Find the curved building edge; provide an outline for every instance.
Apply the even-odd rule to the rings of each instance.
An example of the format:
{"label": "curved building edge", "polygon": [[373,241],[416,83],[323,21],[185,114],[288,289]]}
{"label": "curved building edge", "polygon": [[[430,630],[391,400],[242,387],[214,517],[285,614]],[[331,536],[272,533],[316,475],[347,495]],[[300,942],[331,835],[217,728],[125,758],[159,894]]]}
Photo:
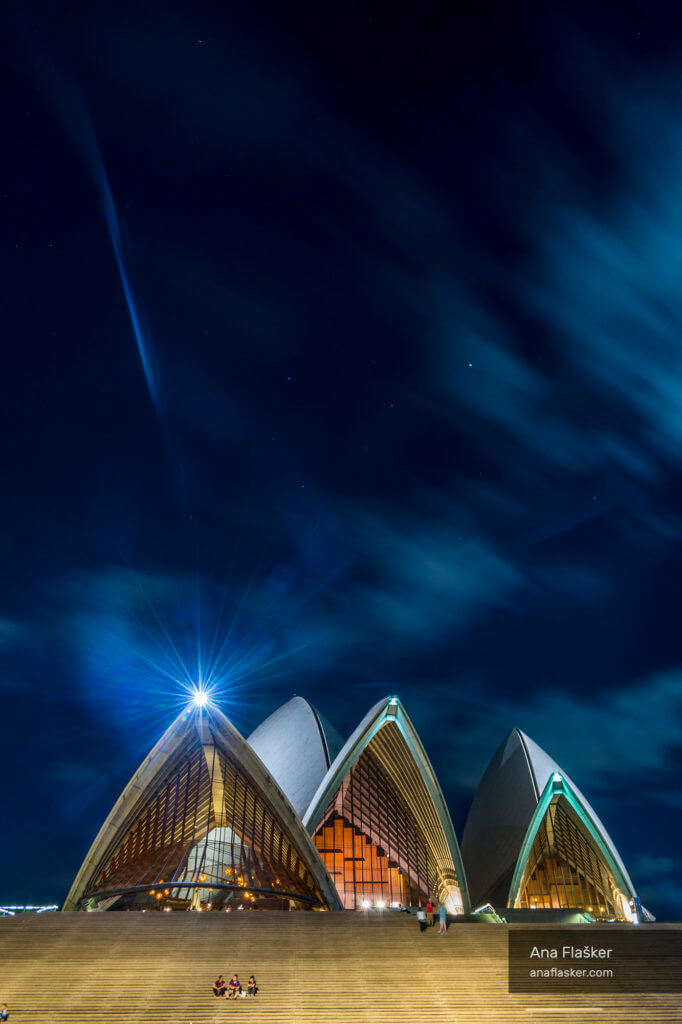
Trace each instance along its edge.
{"label": "curved building edge", "polygon": [[[562,793],[610,868],[627,900],[639,906],[636,891],[613,840],[589,802],[571,779],[543,749],[516,727],[508,734],[491,759],[476,790],[463,832],[462,853],[475,901],[512,909],[516,903],[521,879],[533,841],[541,825],[553,794]],[[635,919],[629,906],[623,913],[627,919]],[[651,918],[645,910],[644,916]]]}
{"label": "curved building edge", "polygon": [[[216,740],[231,752],[253,782],[264,794],[277,818],[289,832],[305,859],[305,863],[330,909],[341,909],[337,893],[315,846],[294,809],[267,768],[245,739],[219,709],[213,705],[208,709],[198,709],[182,712],[166,730],[131,778],[98,832],[76,876],[62,908],[66,911],[76,910],[89,880],[102,862],[121,830],[132,823],[152,788],[162,775],[164,768],[181,749],[192,729],[196,731],[202,743]],[[210,722],[210,736],[203,735]]]}
{"label": "curved building edge", "polygon": [[510,908],[516,906],[523,874],[530,854],[531,848],[553,798],[560,795],[566,799],[598,848],[614,875],[619,885],[624,901],[622,908],[623,915],[626,919],[637,920],[636,911],[630,909],[634,904],[637,894],[617,852],[613,843],[589,805],[580,792],[558,768],[548,779],[539,799],[534,813],[529,823],[519,854],[507,897],[506,905]]}
{"label": "curved building edge", "polygon": [[256,753],[289,801],[298,816],[302,815],[328,769],[331,761],[327,736],[318,712],[308,700],[299,696],[294,696],[270,714],[247,738],[247,742]]}
{"label": "curved building edge", "polygon": [[434,771],[421,741],[399,698],[390,695],[377,702],[367,713],[343,746],[316,791],[303,817],[303,822],[311,835],[315,832],[331,800],[352,767],[380,730],[389,724],[397,726],[425,785],[438,818],[455,871],[457,882],[457,895],[453,894],[452,911],[468,913],[471,906],[464,866],[449,812]]}
{"label": "curved building edge", "polygon": [[534,781],[537,785],[539,801],[552,775],[559,774],[568,785],[594,824],[595,828],[603,839],[609,853],[632,895],[637,896],[634,887],[627,870],[617,849],[606,828],[589,802],[579,788],[553,759],[544,750],[522,731],[516,729],[528,757]]}

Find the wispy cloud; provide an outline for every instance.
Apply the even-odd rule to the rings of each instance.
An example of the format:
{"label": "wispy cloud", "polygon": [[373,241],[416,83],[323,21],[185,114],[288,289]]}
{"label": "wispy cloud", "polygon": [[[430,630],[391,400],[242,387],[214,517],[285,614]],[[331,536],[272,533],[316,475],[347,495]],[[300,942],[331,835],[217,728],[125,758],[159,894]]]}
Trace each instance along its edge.
{"label": "wispy cloud", "polygon": [[590,792],[607,794],[625,783],[632,783],[651,800],[659,799],[659,789],[668,787],[682,747],[682,671],[675,670],[643,679],[632,685],[614,689],[610,679],[608,689],[588,695],[533,687],[526,700],[516,698],[514,702],[486,693],[485,688],[465,688],[461,696],[461,707],[466,724],[458,738],[459,756],[450,769],[453,779],[464,789],[477,785],[485,765],[492,755],[491,745],[502,740],[512,727],[519,727],[551,755],[578,785]]}
{"label": "wispy cloud", "polygon": [[359,621],[381,629],[386,638],[399,643],[406,637],[420,637],[426,641],[441,638],[469,623],[481,610],[505,603],[524,582],[521,573],[492,547],[481,540],[462,538],[451,525],[436,523],[429,529],[412,532],[408,529],[370,521],[359,527],[357,535],[362,546],[358,554],[358,561],[372,581],[357,583],[346,596],[346,603]]}

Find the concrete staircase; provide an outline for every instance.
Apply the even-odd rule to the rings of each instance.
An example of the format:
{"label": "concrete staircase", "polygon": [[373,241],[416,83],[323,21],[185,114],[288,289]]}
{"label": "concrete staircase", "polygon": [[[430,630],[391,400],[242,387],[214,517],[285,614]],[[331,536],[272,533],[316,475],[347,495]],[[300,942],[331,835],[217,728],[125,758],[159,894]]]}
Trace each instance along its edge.
{"label": "concrete staircase", "polygon": [[[131,1024],[206,1024],[238,1017],[254,1024],[358,1024],[365,1021],[380,1024],[507,1022],[549,1021],[659,1024],[682,1021],[678,995],[509,995],[507,991],[507,946],[509,925],[451,924],[447,936],[439,936],[437,926],[421,935],[414,917],[397,913],[286,913],[274,912],[49,913],[0,919],[0,1001],[9,1003],[11,1024],[94,1024],[101,1021]],[[257,998],[228,1001],[213,997],[211,984],[220,972],[228,979],[237,971],[243,986],[252,972],[261,988]],[[593,929],[577,926],[581,942]]]}

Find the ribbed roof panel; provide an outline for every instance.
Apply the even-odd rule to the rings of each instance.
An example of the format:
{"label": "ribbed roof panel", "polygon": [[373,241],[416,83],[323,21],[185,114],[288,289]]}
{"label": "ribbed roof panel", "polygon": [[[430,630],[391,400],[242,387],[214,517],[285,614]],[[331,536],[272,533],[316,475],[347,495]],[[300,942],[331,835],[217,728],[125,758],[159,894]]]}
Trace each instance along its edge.
{"label": "ribbed roof panel", "polygon": [[[302,697],[296,696],[276,710],[257,727],[248,738],[248,742],[266,767],[299,816],[304,814],[314,794],[327,771],[332,757],[326,730],[320,717],[313,706]],[[336,733],[332,739],[336,746]]]}

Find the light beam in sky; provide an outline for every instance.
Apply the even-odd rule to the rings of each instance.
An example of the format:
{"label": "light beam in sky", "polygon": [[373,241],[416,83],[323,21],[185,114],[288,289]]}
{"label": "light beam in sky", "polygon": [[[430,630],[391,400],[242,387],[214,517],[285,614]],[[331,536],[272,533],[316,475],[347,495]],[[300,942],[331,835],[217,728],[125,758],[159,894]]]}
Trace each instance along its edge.
{"label": "light beam in sky", "polygon": [[120,223],[111,188],[90,116],[80,91],[74,83],[67,82],[51,61],[43,56],[40,68],[41,76],[46,77],[49,93],[65,122],[77,146],[88,165],[94,180],[102,207],[120,278],[122,287],[148,390],[157,415],[161,414],[160,394],[150,346],[144,334],[125,259]]}
{"label": "light beam in sky", "polygon": [[153,367],[149,349],[144,337],[134,299],[129,277],[123,257],[120,228],[116,209],[110,187],[93,132],[92,144],[94,148],[91,165],[97,181],[108,229],[118,268],[124,294],[150,396],[158,415],[160,411],[160,399],[157,379]]}

